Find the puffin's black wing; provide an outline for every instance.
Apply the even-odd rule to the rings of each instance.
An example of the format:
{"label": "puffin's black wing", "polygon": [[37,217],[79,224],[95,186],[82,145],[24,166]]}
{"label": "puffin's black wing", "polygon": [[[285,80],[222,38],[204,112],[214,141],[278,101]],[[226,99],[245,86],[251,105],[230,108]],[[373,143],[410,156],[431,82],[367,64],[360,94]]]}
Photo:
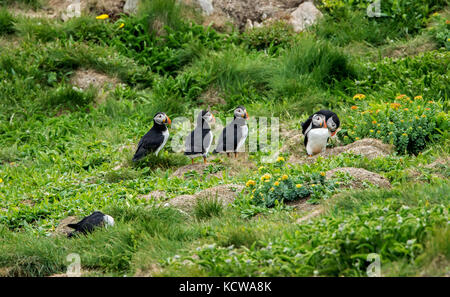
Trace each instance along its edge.
{"label": "puffin's black wing", "polygon": [[68,224],[67,226],[73,229],[75,229],[75,231],[80,232],[85,234],[89,232],[92,232],[95,228],[103,225],[104,219],[104,214],[98,211],[97,211],[84,218],[79,222],[75,224]]}
{"label": "puffin's black wing", "polygon": [[311,115],[306,121],[301,124],[302,128],[302,134],[306,135],[305,134],[305,132],[310,125],[311,124],[313,115]]}
{"label": "puffin's black wing", "polygon": [[153,152],[157,150],[160,145],[164,142],[164,137],[161,131],[151,128],[141,139],[139,142],[138,147],[135,154],[133,158],[133,161],[137,161],[141,159],[146,156],[149,152]]}

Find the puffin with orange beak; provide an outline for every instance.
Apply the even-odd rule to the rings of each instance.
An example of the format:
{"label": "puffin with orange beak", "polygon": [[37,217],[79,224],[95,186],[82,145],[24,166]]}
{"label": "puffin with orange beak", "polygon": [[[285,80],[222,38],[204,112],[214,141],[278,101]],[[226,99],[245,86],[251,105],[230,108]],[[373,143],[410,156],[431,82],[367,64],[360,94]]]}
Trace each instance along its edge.
{"label": "puffin with orange beak", "polygon": [[168,129],[166,125],[171,123],[170,119],[164,112],[159,112],[154,116],[153,120],[154,124],[152,128],[143,136],[139,142],[136,152],[132,160],[135,162],[140,160],[150,153],[154,152],[157,157],[159,152],[165,145],[169,137],[169,133]]}
{"label": "puffin with orange beak", "polygon": [[302,125],[302,133],[305,135],[304,142],[307,152],[309,156],[319,153],[325,150],[329,138],[335,135],[340,125],[340,121],[338,117],[334,112],[327,110],[321,110],[316,113],[310,116]]}
{"label": "puffin with orange beak", "polygon": [[214,116],[211,111],[207,110],[202,110],[197,117],[197,123],[195,129],[186,137],[185,144],[185,150],[184,154],[192,159],[192,164],[194,164],[194,158],[202,156],[205,164],[206,164],[207,156],[212,143],[213,137],[211,130],[211,125],[216,122]]}
{"label": "puffin with orange beak", "polygon": [[242,151],[241,149],[245,142],[248,135],[248,130],[247,121],[249,116],[244,106],[238,106],[234,111],[234,117],[233,121],[226,126],[222,131],[218,139],[216,148],[213,153],[221,153],[226,152],[228,156],[230,152],[234,152],[235,157],[237,157],[237,152]]}

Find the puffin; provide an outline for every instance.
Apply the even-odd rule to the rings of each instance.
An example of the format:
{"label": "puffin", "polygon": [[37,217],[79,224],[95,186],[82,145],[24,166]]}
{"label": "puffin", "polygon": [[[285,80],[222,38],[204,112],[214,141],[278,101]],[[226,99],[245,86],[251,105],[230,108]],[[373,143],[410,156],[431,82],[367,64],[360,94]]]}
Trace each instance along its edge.
{"label": "puffin", "polygon": [[205,164],[207,163],[206,159],[213,140],[213,135],[211,131],[211,124],[215,123],[215,118],[211,111],[207,110],[203,110],[198,113],[197,119],[196,126],[192,132],[186,137],[185,142],[185,150],[184,155],[185,155],[191,158],[192,164],[194,164],[194,158],[202,156]]}
{"label": "puffin", "polygon": [[226,126],[222,131],[219,137],[217,145],[213,153],[217,153],[226,152],[229,157],[230,152],[234,152],[234,156],[236,157],[237,153],[244,144],[246,139],[248,135],[248,130],[247,121],[249,116],[244,106],[238,106],[234,111],[234,117],[233,121]]}
{"label": "puffin", "polygon": [[159,152],[165,145],[169,137],[169,132],[167,128],[166,124],[171,124],[171,120],[166,114],[162,112],[158,112],[153,119],[154,124],[152,128],[142,137],[138,144],[138,146],[132,160],[136,162],[140,160],[145,157],[149,153],[155,152],[156,157]]}
{"label": "puffin", "polygon": [[67,226],[75,230],[75,231],[68,234],[68,237],[72,237],[78,233],[86,234],[92,232],[95,228],[100,227],[105,227],[114,226],[114,219],[110,216],[103,213],[99,211],[95,211],[90,215],[84,218],[80,222],[73,224],[68,224]]}
{"label": "puffin", "polygon": [[340,121],[338,117],[334,112],[327,110],[320,110],[309,117],[306,121],[302,123],[302,132],[305,136],[304,141],[308,156],[322,152],[326,147],[329,138],[335,135],[340,125]]}

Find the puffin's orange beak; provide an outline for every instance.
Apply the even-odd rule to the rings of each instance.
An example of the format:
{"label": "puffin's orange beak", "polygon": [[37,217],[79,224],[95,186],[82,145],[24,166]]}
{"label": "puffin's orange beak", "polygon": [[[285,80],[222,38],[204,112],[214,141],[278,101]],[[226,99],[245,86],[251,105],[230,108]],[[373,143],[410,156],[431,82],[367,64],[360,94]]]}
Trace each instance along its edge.
{"label": "puffin's orange beak", "polygon": [[171,120],[167,115],[166,117],[166,121],[170,126],[171,124]]}
{"label": "puffin's orange beak", "polygon": [[249,117],[248,112],[246,112],[246,119],[250,118]]}
{"label": "puffin's orange beak", "polygon": [[326,128],[327,128],[327,125],[325,121],[324,120],[323,127]]}

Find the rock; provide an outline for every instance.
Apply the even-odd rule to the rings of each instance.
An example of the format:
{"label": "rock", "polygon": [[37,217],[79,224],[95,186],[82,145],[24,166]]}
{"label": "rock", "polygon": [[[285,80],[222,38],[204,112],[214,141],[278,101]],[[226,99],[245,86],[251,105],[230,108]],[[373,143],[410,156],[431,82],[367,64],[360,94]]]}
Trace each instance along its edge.
{"label": "rock", "polygon": [[54,232],[54,235],[62,235],[66,236],[73,231],[75,231],[74,230],[66,225],[76,223],[79,221],[77,217],[73,216],[70,216],[60,221]]}
{"label": "rock", "polygon": [[383,188],[390,188],[391,186],[389,180],[382,176],[376,173],[361,168],[345,167],[333,169],[326,172],[326,178],[329,179],[334,178],[336,173],[344,173],[350,175],[353,179],[351,180],[349,185],[343,187],[360,188],[364,188],[364,182],[368,182],[376,186]]}
{"label": "rock", "polygon": [[208,16],[212,14],[214,12],[213,1],[214,0],[197,0],[198,2],[198,3],[202,9],[203,13]]}
{"label": "rock", "polygon": [[295,11],[291,13],[290,23],[291,23],[295,32],[300,32],[304,30],[309,26],[317,22],[318,19],[323,16],[321,12],[316,8],[312,2],[306,2],[299,5]]}
{"label": "rock", "polygon": [[181,195],[169,200],[168,202],[163,205],[167,206],[171,206],[187,212],[192,211],[195,207],[199,199],[216,199],[220,202],[225,206],[233,202],[235,199],[242,191],[245,187],[243,185],[231,184],[226,185],[221,185],[211,188],[206,189],[197,193],[193,195]]}
{"label": "rock", "polygon": [[131,15],[133,15],[137,13],[138,6],[139,2],[139,0],[127,0],[123,8],[124,13]]}

